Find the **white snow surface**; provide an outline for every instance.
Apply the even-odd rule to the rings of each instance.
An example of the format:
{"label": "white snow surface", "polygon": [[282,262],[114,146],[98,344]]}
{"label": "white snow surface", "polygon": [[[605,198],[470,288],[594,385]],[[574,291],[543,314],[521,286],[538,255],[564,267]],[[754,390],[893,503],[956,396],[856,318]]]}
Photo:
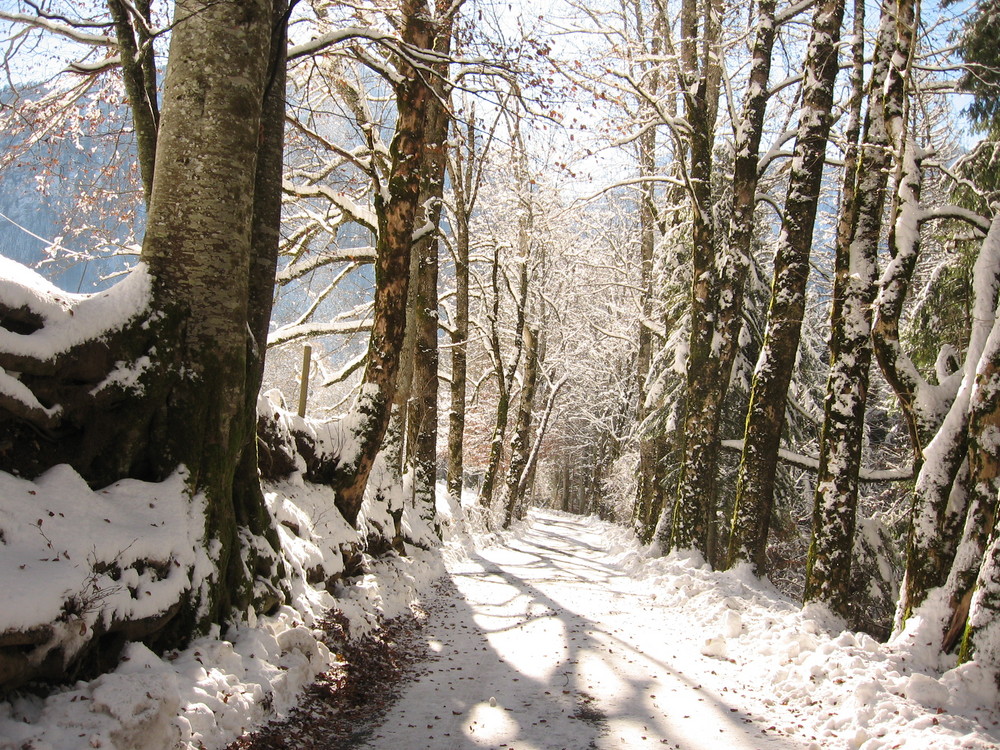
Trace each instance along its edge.
{"label": "white snow surface", "polygon": [[824,608],[800,608],[743,568],[723,573],[710,571],[696,555],[649,556],[629,531],[601,522],[548,511],[533,511],[529,521],[503,545],[478,549],[448,565],[458,596],[441,591],[428,600],[432,615],[426,637],[434,657],[365,746],[369,750],[460,748],[515,748],[519,750],[677,747],[685,750],[791,748],[997,748],[999,739],[995,674],[972,663],[941,675],[912,670],[913,646],[885,646],[867,636],[846,632]]}
{"label": "white snow surface", "polygon": [[0,256],[0,298],[12,308],[25,308],[40,319],[43,328],[27,336],[0,328],[0,350],[12,354],[48,360],[82,342],[100,338],[119,329],[148,309],[150,299],[151,277],[144,263],[137,263],[122,281],[105,291],[92,294],[72,294],[60,290],[33,270],[11,259]]}
{"label": "white snow surface", "polygon": [[[489,748],[548,749],[679,747],[688,750],[794,748],[997,748],[1000,740],[996,674],[974,663],[940,674],[913,637],[888,645],[842,630],[837,620],[820,608],[803,609],[742,569],[713,573],[696,555],[652,556],[629,531],[597,520],[538,510],[502,540],[469,531],[482,528],[478,513],[441,494],[438,508],[447,541],[440,550],[372,563],[365,577],[331,595],[297,581],[293,600],[274,617],[250,619],[242,626],[201,638],[183,651],[158,656],[134,643],[115,672],[67,687],[44,699],[25,695],[0,705],[0,748],[64,749],[94,747],[123,749],[220,748],[246,730],[290,711],[300,689],[335,658],[317,639],[316,620],[328,606],[343,609],[357,634],[375,625],[378,616],[395,616],[421,597],[432,614],[424,632],[431,655],[384,722],[370,733],[369,749]],[[271,511],[297,529],[293,539],[283,532],[285,552],[305,569],[351,536],[322,505],[322,490],[298,480],[269,489]],[[99,521],[88,540],[97,550],[122,543],[111,539],[111,525]],[[60,488],[77,488],[76,500],[94,500],[60,468]],[[451,578],[432,588],[444,561]],[[164,484],[146,488],[162,500]],[[30,589],[16,594],[32,607]],[[5,599],[2,620],[14,617]],[[40,508],[53,501],[30,495]]]}
{"label": "white snow surface", "polygon": [[[151,278],[145,265],[141,262],[132,268],[123,280],[108,290],[93,294],[71,294],[60,290],[33,270],[11,259],[0,256],[0,297],[11,309],[21,309],[30,313],[41,327],[30,334],[17,333],[0,326],[0,352],[47,361],[83,342],[101,338],[120,329],[147,310],[150,298]],[[18,373],[0,368],[0,394],[53,418],[62,410],[59,404],[44,408],[29,388],[20,382]],[[145,358],[137,364],[138,372],[120,363],[101,387],[114,383],[127,387],[134,386],[141,371],[149,362]]]}
{"label": "white snow surface", "polygon": [[[319,619],[334,607],[347,616],[352,636],[365,635],[382,619],[401,615],[443,571],[440,554],[413,549],[408,557],[368,561],[367,574],[337,589],[336,596],[306,582],[306,571],[319,565],[337,573],[340,544],[358,542],[358,536],[336,511],[329,489],[305,483],[297,472],[288,480],[265,489],[265,499],[277,522],[289,575],[290,601],[273,616],[257,618],[250,613],[241,625],[197,639],[187,649],[158,656],[139,643],[129,644],[115,672],[62,688],[44,699],[25,693],[0,703],[0,750],[74,750],[93,747],[113,750],[210,749],[223,747],[242,734],[268,720],[285,716],[294,705],[300,691],[337,659],[320,640]],[[57,466],[32,482],[0,473],[0,634],[57,622],[51,644],[73,652],[99,618],[151,615],[166,610],[185,588],[199,585],[214,568],[199,544],[204,522],[199,498],[190,498],[182,471],[161,484],[127,480],[95,492],[68,466]],[[142,560],[166,561],[169,572],[165,577],[141,565],[139,571],[128,566]],[[70,599],[85,602],[69,616],[61,616],[62,604]],[[112,562],[122,571],[120,579],[112,578],[104,568]]]}

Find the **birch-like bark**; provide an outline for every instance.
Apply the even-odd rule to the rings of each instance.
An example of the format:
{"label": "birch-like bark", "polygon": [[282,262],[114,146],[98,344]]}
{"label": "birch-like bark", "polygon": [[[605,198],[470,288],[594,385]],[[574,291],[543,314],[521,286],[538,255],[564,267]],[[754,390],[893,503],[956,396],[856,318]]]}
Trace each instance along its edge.
{"label": "birch-like bark", "polygon": [[976,385],[969,408],[967,508],[964,528],[945,587],[949,610],[942,647],[947,653],[962,635],[961,661],[969,660],[974,654],[992,665],[1000,664],[1000,648],[985,635],[991,620],[996,620],[1000,607],[999,580],[994,567],[999,560],[993,547],[997,538],[997,504],[1000,491],[1000,449],[995,438],[1000,432],[1000,322],[995,322],[976,374]]}

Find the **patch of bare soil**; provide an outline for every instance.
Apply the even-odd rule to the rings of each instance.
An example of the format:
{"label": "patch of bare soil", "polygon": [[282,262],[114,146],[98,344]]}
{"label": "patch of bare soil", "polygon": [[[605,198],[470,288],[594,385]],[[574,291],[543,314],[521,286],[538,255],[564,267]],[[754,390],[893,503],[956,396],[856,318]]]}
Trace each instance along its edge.
{"label": "patch of bare soil", "polygon": [[347,750],[363,744],[398,697],[405,682],[427,655],[427,648],[420,635],[427,613],[416,607],[413,614],[384,622],[380,628],[368,636],[354,640],[347,639],[346,619],[337,612],[322,624],[327,633],[326,643],[341,660],[304,691],[300,703],[285,720],[271,722],[257,731],[244,736],[228,746],[226,750]]}

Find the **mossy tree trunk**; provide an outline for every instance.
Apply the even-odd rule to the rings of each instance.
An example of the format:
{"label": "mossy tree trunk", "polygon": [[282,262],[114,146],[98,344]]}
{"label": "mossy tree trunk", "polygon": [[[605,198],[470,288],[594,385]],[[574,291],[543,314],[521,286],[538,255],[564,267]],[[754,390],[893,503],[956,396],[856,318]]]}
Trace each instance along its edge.
{"label": "mossy tree trunk", "polygon": [[[765,0],[759,5],[756,35],[748,89],[738,130],[733,181],[733,211],[725,247],[713,249],[709,258],[695,252],[696,303],[692,308],[692,331],[687,376],[684,449],[673,514],[674,532],[670,541],[671,546],[696,546],[711,559],[715,557],[713,528],[716,505],[716,478],[718,474],[720,429],[733,366],[739,347],[745,283],[749,267],[758,174],[759,150],[768,98],[768,85],[775,34],[775,1]],[[710,198],[707,194],[700,199],[710,205]],[[700,508],[697,518],[690,513]]]}
{"label": "mossy tree trunk", "polygon": [[[259,489],[236,481],[238,467],[244,462],[245,477],[255,473],[255,417],[277,244],[278,207],[275,160],[279,160],[283,114],[283,77],[268,85],[269,71],[283,67],[283,51],[272,59],[272,30],[282,11],[269,0],[229,3],[183,0],[176,4],[147,227],[141,256],[152,274],[154,306],[171,325],[159,347],[168,355],[166,378],[170,377],[166,398],[154,415],[149,440],[149,464],[154,476],[166,476],[180,464],[187,468],[191,489],[207,498],[206,543],[219,549],[207,602],[189,601],[186,616],[193,618],[200,605],[201,624],[225,621],[233,609],[241,610],[252,601],[255,574],[240,559],[241,527],[249,523],[259,531],[268,530]],[[272,149],[258,160],[265,143]],[[271,95],[265,116],[264,100]]]}
{"label": "mossy tree trunk", "polygon": [[1000,432],[1000,323],[996,323],[991,334],[976,374],[976,385],[969,408],[967,508],[963,532],[946,585],[949,615],[943,639],[943,649],[949,652],[962,636],[962,660],[970,659],[976,652],[994,666],[1000,664],[1000,648],[993,637],[985,637],[1000,613],[1000,576],[996,567],[1000,559],[998,555],[997,500],[1000,489],[1000,449],[994,437]]}
{"label": "mossy tree trunk", "polygon": [[[692,270],[690,320],[686,377],[684,425],[681,438],[684,460],[669,527],[662,516],[655,533],[664,548],[697,548],[707,553],[716,492],[714,473],[700,471],[699,464],[704,450],[711,451],[712,435],[717,427],[710,414],[700,410],[706,399],[705,389],[713,387],[706,377],[705,368],[709,365],[713,338],[712,313],[716,255],[711,178],[716,108],[718,88],[710,83],[717,75],[718,61],[712,48],[719,39],[711,37],[710,30],[718,28],[709,20],[708,8],[701,14],[699,2],[685,0],[681,6],[680,20],[682,37],[678,85],[683,94],[686,121],[691,129],[687,170],[691,204]],[[703,57],[699,53],[700,38],[712,53]],[[698,485],[697,491],[688,491],[692,477]]]}
{"label": "mossy tree trunk", "polygon": [[831,316],[830,363],[814,507],[812,537],[807,564],[805,599],[826,601],[834,611],[848,619],[852,617],[851,571],[869,374],[872,355],[871,338],[872,306],[876,289],[877,254],[892,150],[884,123],[884,94],[889,62],[895,49],[892,7],[884,5],[869,91],[869,103],[859,159],[856,152],[862,101],[864,3],[855,2],[854,56],[847,156],[836,246],[834,293]]}
{"label": "mossy tree trunk", "polygon": [[832,119],[833,90],[838,68],[838,48],[844,11],[844,0],[822,0],[816,7],[806,61],[802,105],[775,264],[765,336],[752,384],[727,562],[750,561],[761,575],[766,571],[765,554],[774,495],[774,484],[781,434],[784,428],[786,399],[800,337],[812,239],[819,198],[827,142]]}

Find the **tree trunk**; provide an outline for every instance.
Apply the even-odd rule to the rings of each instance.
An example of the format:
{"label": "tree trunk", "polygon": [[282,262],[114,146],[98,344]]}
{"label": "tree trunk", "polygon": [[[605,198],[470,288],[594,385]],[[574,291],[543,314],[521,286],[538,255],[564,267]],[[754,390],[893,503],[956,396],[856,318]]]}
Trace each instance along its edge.
{"label": "tree trunk", "polygon": [[[648,63],[641,63],[645,95],[639,95],[639,125],[644,128],[637,141],[639,177],[645,180],[640,187],[639,226],[640,295],[641,317],[638,321],[635,388],[638,394],[636,418],[639,432],[638,436],[639,472],[633,524],[640,537],[648,542],[652,537],[663,506],[665,490],[660,481],[662,472],[657,464],[662,460],[665,440],[660,431],[649,424],[658,409],[648,400],[649,380],[653,361],[653,335],[648,324],[653,320],[656,295],[654,275],[657,229],[656,189],[653,180],[657,170],[656,160],[657,130],[647,124],[656,119],[656,111],[647,97],[657,97],[662,79],[658,68]],[[652,24],[652,35],[648,42],[643,41],[644,52],[652,58],[662,53],[662,24],[658,13]],[[642,36],[644,32],[642,3],[637,0],[633,5],[637,33]]]}
{"label": "tree trunk", "polygon": [[[157,77],[151,37],[142,24],[135,21],[120,0],[107,0],[107,5],[113,19],[121,63],[123,80],[133,119],[133,128],[136,140],[137,158],[146,204],[148,204],[152,188],[159,118],[159,106],[157,98]],[[138,0],[133,6],[151,26],[151,0]]]}
{"label": "tree trunk", "polygon": [[[432,94],[427,103],[423,181],[419,203],[425,210],[421,231],[426,233],[413,246],[418,259],[414,313],[415,317],[415,345],[411,386],[409,426],[411,435],[409,455],[413,473],[413,501],[415,509],[431,530],[436,528],[435,487],[437,468],[438,396],[438,298],[439,234],[447,159],[447,144],[451,118],[446,104],[450,98],[447,63],[433,65]],[[435,52],[444,57],[450,55],[453,18],[449,15],[440,21],[435,36]]]}
{"label": "tree trunk", "polygon": [[[493,357],[494,375],[497,387],[497,404],[487,466],[480,490],[480,503],[485,507],[491,507],[495,484],[503,453],[503,444],[508,420],[510,396],[510,382],[505,371],[501,347],[499,326],[500,296],[501,292],[499,279],[500,269],[500,247],[495,247],[491,274],[493,299],[489,319],[490,326],[489,341]],[[519,348],[516,353],[519,358],[520,352]]]}
{"label": "tree trunk", "polygon": [[454,328],[451,340],[451,370],[448,445],[448,463],[447,484],[449,493],[456,499],[460,499],[464,483],[464,435],[466,408],[467,370],[467,347],[469,332],[469,225],[468,216],[461,206],[456,212],[455,233],[455,272],[456,294]]}
{"label": "tree trunk", "polygon": [[[712,314],[716,252],[716,238],[713,228],[711,179],[716,103],[710,101],[710,68],[719,66],[717,61],[699,66],[697,51],[699,17],[698,4],[692,0],[684,0],[681,9],[681,66],[679,84],[684,96],[686,120],[691,129],[688,179],[692,208],[692,275],[689,340],[686,373],[686,410],[681,438],[684,459],[669,528],[665,522],[657,524],[656,537],[664,548],[697,548],[707,552],[716,495],[715,472],[705,472],[694,465],[710,458],[702,452],[712,450],[712,433],[717,427],[710,413],[700,411],[707,398],[706,389],[711,388],[706,371],[710,363],[713,337]],[[698,492],[688,491],[690,477],[697,477]],[[712,43],[706,32],[705,44]]]}
{"label": "tree trunk", "polygon": [[523,482],[531,452],[530,432],[539,372],[541,353],[540,331],[532,328],[529,323],[525,328],[524,336],[525,346],[523,379],[511,446],[511,454],[503,492],[499,498],[504,511],[503,528],[508,528],[514,519],[515,508],[522,499]]}
{"label": "tree trunk", "polygon": [[[261,120],[261,135],[256,167],[248,292],[248,331],[250,335],[247,358],[246,411],[256,421],[258,395],[263,381],[267,338],[271,317],[280,237],[283,169],[286,78],[286,13],[289,0],[274,0],[272,11],[272,40]],[[280,542],[263,498],[258,467],[258,443],[255,430],[251,430],[251,436],[244,448],[235,478],[236,520],[254,535],[263,536],[274,551],[280,549]],[[280,563],[266,559],[267,552],[262,544],[246,550],[246,564],[250,570],[273,569],[272,580],[257,582],[273,592],[274,584],[284,578]],[[237,602],[237,609],[246,609],[247,602]]]}
{"label": "tree trunk", "polygon": [[[988,435],[994,416],[996,394],[992,392],[990,380],[997,361],[995,311],[1000,292],[1000,219],[1000,214],[994,218],[974,268],[975,305],[974,316],[975,323],[964,363],[962,383],[948,413],[928,447],[915,488],[906,548],[906,571],[896,616],[895,628],[900,629],[909,617],[927,598],[932,589],[945,585],[951,606],[951,622],[941,624],[950,631],[945,640],[952,644],[961,632],[973,578],[992,523],[993,504],[996,498],[993,457]],[[909,158],[907,171],[918,168]]]}
{"label": "tree trunk", "polygon": [[[814,506],[812,539],[807,564],[805,599],[826,601],[836,613],[850,620],[852,613],[851,569],[865,413],[872,351],[870,339],[873,301],[875,296],[877,253],[892,151],[883,120],[885,82],[889,63],[895,48],[892,21],[893,8],[884,6],[876,51],[860,162],[856,164],[854,154],[848,153],[836,250],[834,296],[831,316],[830,365],[820,449],[820,460]],[[856,142],[860,118],[863,65],[863,3],[855,3],[853,87],[849,144]]]}
{"label": "tree trunk", "polygon": [[[517,271],[518,279],[515,303],[515,330],[513,351],[505,369],[502,353],[499,326],[499,305],[501,293],[499,277],[499,247],[494,255],[492,274],[493,307],[490,317],[490,345],[492,350],[498,390],[498,402],[491,441],[489,460],[480,495],[482,505],[492,507],[495,486],[503,456],[504,443],[509,415],[511,390],[523,350],[523,334],[529,284],[528,261],[533,223],[532,207],[529,199],[524,202],[524,211],[519,218],[519,229]],[[522,146],[521,160],[527,158]],[[527,185],[526,179],[521,183]]]}
{"label": "tree trunk", "polygon": [[774,480],[781,434],[785,421],[785,402],[794,364],[805,307],[805,293],[809,267],[809,258],[830,126],[834,84],[838,69],[837,49],[844,10],[844,0],[822,0],[817,8],[806,60],[803,101],[781,231],[779,236],[766,333],[753,381],[737,485],[737,493],[727,562],[748,561],[763,575],[766,565],[765,553],[774,493]]}
{"label": "tree trunk", "polygon": [[[959,653],[960,662],[968,661],[973,658],[994,669],[1000,664],[1000,648],[998,648],[997,628],[1000,621],[1000,562],[1000,531],[994,523],[988,544],[976,582],[975,591],[970,602],[968,621]],[[994,519],[999,515],[994,510]]]}
{"label": "tree trunk", "polygon": [[[282,76],[268,82],[269,63],[281,70],[284,51],[281,5],[268,0],[249,0],[244,4],[183,0],[176,4],[146,235],[141,256],[150,278],[150,302],[146,314],[99,339],[82,343],[52,361],[17,364],[26,388],[37,390],[42,402],[61,406],[54,424],[34,427],[33,457],[22,464],[14,453],[4,455],[3,468],[31,477],[58,463],[68,463],[94,488],[125,478],[159,482],[182,468],[193,503],[203,503],[204,547],[211,552],[211,567],[155,616],[127,622],[101,620],[87,634],[89,641],[60,666],[67,676],[80,664],[100,666],[115,658],[114,643],[124,644],[124,635],[161,648],[180,646],[213,623],[225,624],[235,614],[269,611],[280,602],[277,536],[259,488],[255,447],[256,395],[261,376],[276,257],[284,96]],[[140,373],[139,388],[115,387],[107,377],[124,363]],[[17,434],[25,416],[11,415],[4,404],[4,438]]]}
{"label": "tree trunk", "polygon": [[[694,334],[688,362],[684,450],[674,509],[674,527],[678,532],[671,541],[671,546],[698,546],[710,559],[714,558],[711,518],[715,514],[716,479],[718,472],[719,431],[733,366],[738,350],[746,277],[749,269],[760,145],[768,96],[767,89],[775,31],[775,1],[765,0],[760,5],[749,84],[737,137],[733,184],[733,213],[725,255],[720,263],[713,256],[710,265],[694,270],[702,276],[705,298],[691,313],[699,315],[698,347],[694,348]],[[687,511],[708,503],[703,530],[698,538],[691,537],[682,530],[691,521],[685,518]]]}
{"label": "tree trunk", "polygon": [[[375,275],[376,287],[369,352],[358,401],[354,409],[354,428],[332,484],[336,494],[336,505],[348,522],[354,524],[361,506],[369,473],[388,426],[395,390],[401,347],[405,332],[411,246],[418,215],[420,188],[424,163],[426,115],[430,92],[424,76],[408,62],[401,61],[401,78],[395,84],[397,118],[394,137],[390,145],[391,166],[387,184],[373,195],[379,227],[376,249]],[[432,50],[436,28],[425,0],[403,0],[401,10],[403,20],[402,40],[416,50]]]}
{"label": "tree trunk", "polygon": [[1000,663],[1000,647],[983,636],[1000,610],[1000,580],[994,567],[999,560],[995,547],[997,536],[997,500],[1000,489],[1000,446],[996,445],[995,436],[1000,433],[1000,323],[995,323],[976,375],[976,387],[969,407],[970,417],[968,447],[967,513],[963,533],[946,586],[950,614],[943,640],[943,650],[950,651],[964,630],[961,653],[963,662],[977,652],[994,666]]}
{"label": "tree trunk", "polygon": [[[181,0],[176,7],[147,230],[141,256],[154,278],[154,305],[174,327],[175,339],[162,344],[181,368],[170,387],[169,397],[154,421],[149,460],[156,476],[165,477],[179,465],[186,466],[192,491],[207,498],[206,545],[217,545],[216,570],[205,602],[192,595],[181,620],[198,618],[200,627],[225,620],[232,608],[251,598],[253,581],[240,561],[240,515],[257,513],[258,508],[237,508],[233,480],[244,450],[253,445],[255,418],[254,377],[259,369],[248,336],[251,267],[267,243],[253,247],[258,153],[271,44],[272,2],[256,0],[241,4]],[[260,215],[259,232],[273,216]],[[191,632],[193,623],[181,624],[180,631]]]}

